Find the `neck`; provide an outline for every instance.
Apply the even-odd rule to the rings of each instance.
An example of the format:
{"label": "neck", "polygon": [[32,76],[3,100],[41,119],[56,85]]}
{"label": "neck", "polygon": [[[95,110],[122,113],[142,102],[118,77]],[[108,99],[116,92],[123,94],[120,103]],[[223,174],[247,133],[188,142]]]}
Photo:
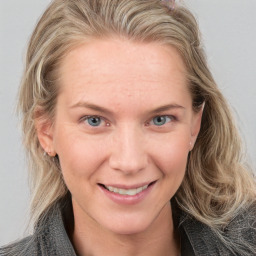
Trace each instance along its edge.
{"label": "neck", "polygon": [[74,206],[74,230],[71,239],[78,255],[83,256],[92,256],[107,255],[118,256],[122,255],[129,256],[140,256],[144,255],[151,256],[159,255],[164,256],[174,256],[179,255],[179,240],[177,234],[174,229],[172,217],[172,213],[170,203],[164,207],[163,210],[148,229],[142,232],[135,234],[131,234],[125,235],[121,234],[117,234],[105,229],[98,224],[86,218],[81,219],[82,217],[81,211]]}

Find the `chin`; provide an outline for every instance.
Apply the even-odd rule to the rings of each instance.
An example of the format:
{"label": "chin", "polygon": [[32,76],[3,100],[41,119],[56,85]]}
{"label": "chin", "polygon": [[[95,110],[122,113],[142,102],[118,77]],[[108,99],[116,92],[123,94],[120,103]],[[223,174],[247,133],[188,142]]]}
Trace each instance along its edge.
{"label": "chin", "polygon": [[148,226],[146,225],[135,226],[127,225],[124,225],[120,226],[113,226],[109,227],[110,231],[116,234],[125,235],[132,235],[139,234],[145,232],[148,228]]}
{"label": "chin", "polygon": [[117,234],[124,235],[132,235],[142,233],[146,231],[150,227],[152,223],[154,218],[153,217],[151,221],[148,217],[150,216],[145,217],[141,216],[142,217],[136,216],[129,216],[124,216],[120,218],[113,218],[114,220],[110,221],[107,223],[103,224],[104,227],[110,231]]}

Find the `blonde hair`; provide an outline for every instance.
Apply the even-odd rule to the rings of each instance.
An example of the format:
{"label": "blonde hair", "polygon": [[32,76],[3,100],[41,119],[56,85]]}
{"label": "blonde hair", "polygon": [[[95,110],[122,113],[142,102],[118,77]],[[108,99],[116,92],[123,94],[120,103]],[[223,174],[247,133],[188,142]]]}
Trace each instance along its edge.
{"label": "blonde hair", "polygon": [[91,38],[104,38],[117,36],[138,42],[157,42],[175,47],[179,52],[187,66],[187,78],[193,101],[194,110],[198,111],[204,102],[205,105],[201,129],[196,144],[189,156],[186,174],[182,184],[175,196],[178,203],[181,208],[195,218],[211,227],[221,236],[221,231],[240,210],[250,206],[255,200],[255,181],[249,171],[244,167],[241,149],[241,143],[228,106],[217,86],[208,68],[200,38],[200,34],[196,20],[187,8],[181,5],[176,5],[175,9],[171,9],[159,0],[54,0],[45,12],[38,23],[32,35],[27,52],[26,66],[21,86],[18,108],[23,118],[23,129],[24,143],[27,151],[30,174],[32,198],[31,202],[32,220],[36,223],[46,212],[52,204],[65,195],[68,191],[63,181],[57,158],[54,162],[50,157],[45,156],[37,137],[35,126],[35,120],[46,116],[54,122],[54,111],[59,88],[56,86],[58,66],[65,55],[73,48],[82,42]]}

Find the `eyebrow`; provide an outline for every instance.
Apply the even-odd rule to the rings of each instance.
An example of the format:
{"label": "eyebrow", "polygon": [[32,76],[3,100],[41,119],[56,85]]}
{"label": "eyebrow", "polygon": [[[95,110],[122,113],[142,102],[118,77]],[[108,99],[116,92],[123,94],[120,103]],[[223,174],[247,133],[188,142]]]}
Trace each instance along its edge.
{"label": "eyebrow", "polygon": [[[79,102],[69,107],[73,109],[74,108],[80,107],[81,108],[86,108],[110,115],[113,114],[112,111],[104,107],[96,105],[92,103],[86,102]],[[158,107],[155,109],[151,111],[149,111],[150,114],[154,114],[165,111],[173,109],[184,109],[186,108],[182,106],[177,104],[169,104],[165,105]]]}
{"label": "eyebrow", "polygon": [[157,108],[149,112],[152,114],[155,114],[161,112],[162,112],[173,109],[180,109],[185,110],[185,107],[182,106],[177,104],[166,104],[168,105],[164,105]]}
{"label": "eyebrow", "polygon": [[81,107],[79,108],[86,108],[100,112],[108,114],[112,114],[112,112],[106,108],[101,106],[96,105],[88,102],[79,102],[75,104],[70,106],[70,108],[74,109],[73,108]]}

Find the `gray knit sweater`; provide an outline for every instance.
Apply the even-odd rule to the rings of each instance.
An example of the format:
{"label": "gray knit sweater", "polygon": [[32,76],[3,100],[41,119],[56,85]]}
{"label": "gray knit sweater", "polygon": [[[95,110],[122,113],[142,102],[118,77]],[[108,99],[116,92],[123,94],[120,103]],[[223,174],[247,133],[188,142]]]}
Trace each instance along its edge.
{"label": "gray knit sweater", "polygon": [[[240,244],[239,249],[229,250],[224,244],[209,227],[194,219],[178,209],[174,212],[174,220],[180,233],[182,250],[182,256],[220,256],[247,255],[256,256],[256,207],[251,207],[235,217],[226,228],[223,232],[225,237],[228,239],[232,239],[238,244]],[[70,197],[63,205],[63,199],[48,211],[46,217],[36,226],[34,234],[16,243],[0,249],[0,256],[14,256],[18,255],[35,256],[76,256],[76,253],[71,243],[67,234],[65,223],[69,222],[73,222],[72,208]],[[250,251],[246,245],[245,242],[249,244],[253,248],[254,252]]]}

